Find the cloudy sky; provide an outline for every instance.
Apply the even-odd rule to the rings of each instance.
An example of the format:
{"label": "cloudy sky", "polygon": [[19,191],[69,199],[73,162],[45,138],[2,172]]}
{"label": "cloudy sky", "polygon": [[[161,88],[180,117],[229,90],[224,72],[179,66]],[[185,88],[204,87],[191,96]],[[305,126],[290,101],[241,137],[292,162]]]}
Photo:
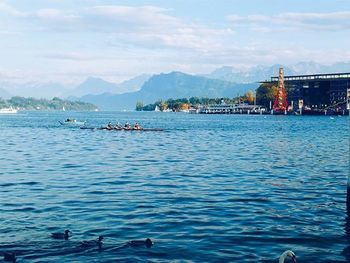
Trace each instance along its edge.
{"label": "cloudy sky", "polygon": [[325,64],[350,61],[350,0],[181,0],[140,0],[136,1],[108,0],[0,0],[0,78],[15,81],[58,81],[66,83],[77,83],[89,76],[98,76],[109,80],[118,82],[143,73],[156,73],[177,70],[192,73],[207,73],[223,65],[235,66],[242,69],[256,65],[269,65],[277,63],[290,65],[300,61],[313,61]]}

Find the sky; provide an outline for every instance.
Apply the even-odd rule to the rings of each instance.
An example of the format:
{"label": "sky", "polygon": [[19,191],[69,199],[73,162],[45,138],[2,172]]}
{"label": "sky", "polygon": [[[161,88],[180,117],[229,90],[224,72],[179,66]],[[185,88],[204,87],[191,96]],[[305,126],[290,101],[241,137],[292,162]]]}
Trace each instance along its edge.
{"label": "sky", "polygon": [[291,65],[301,61],[312,61],[323,64],[350,61],[350,0],[180,0],[129,1],[107,0],[0,0],[0,79],[12,82],[58,82],[68,84],[78,83],[90,76],[100,77],[110,81],[119,82],[144,73],[150,74],[174,71],[181,71],[193,74],[208,73],[222,66],[232,66],[243,70],[253,66],[278,64]]}

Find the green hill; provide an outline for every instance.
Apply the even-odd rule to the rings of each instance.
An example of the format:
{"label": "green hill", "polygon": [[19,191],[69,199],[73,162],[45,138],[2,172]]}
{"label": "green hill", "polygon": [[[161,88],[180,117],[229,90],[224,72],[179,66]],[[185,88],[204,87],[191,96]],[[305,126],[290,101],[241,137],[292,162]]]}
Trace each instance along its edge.
{"label": "green hill", "polygon": [[152,76],[149,80],[145,82],[140,91],[116,95],[108,93],[97,95],[90,95],[82,97],[81,100],[95,104],[104,110],[112,110],[135,109],[136,102],[140,101],[146,104],[152,103],[158,100],[165,100],[171,98],[175,99],[179,98],[200,97],[216,98],[221,97],[234,97],[240,94],[244,94],[249,89],[255,90],[259,84],[254,83],[246,84],[238,84],[226,81],[214,79],[210,79],[205,77],[186,74],[179,72],[172,72],[167,74],[161,74]]}
{"label": "green hill", "polygon": [[15,96],[10,99],[6,100],[0,98],[0,108],[11,107],[16,108],[22,110],[64,110],[70,111],[68,110],[81,111],[93,111],[99,108],[94,105],[89,103],[79,101],[75,101],[63,100],[56,97],[51,100],[43,99],[27,98]]}

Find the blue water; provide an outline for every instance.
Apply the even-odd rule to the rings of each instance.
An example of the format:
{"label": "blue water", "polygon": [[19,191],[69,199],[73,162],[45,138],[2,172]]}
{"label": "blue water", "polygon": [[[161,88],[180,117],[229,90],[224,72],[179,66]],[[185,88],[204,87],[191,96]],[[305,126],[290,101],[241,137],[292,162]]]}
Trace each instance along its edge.
{"label": "blue water", "polygon": [[[350,262],[350,224],[346,212],[346,182],[349,169],[349,117],[265,116],[229,115],[196,115],[176,113],[125,113],[107,112],[85,113],[50,113],[28,112],[11,116],[5,114],[0,117],[0,252],[16,250],[19,262],[170,262],[278,262],[279,255],[288,248],[296,252],[299,262]],[[145,127],[165,128],[165,132],[119,132],[83,130],[59,126],[58,121],[69,117],[88,121],[90,126],[99,126],[110,121],[131,122],[138,121]],[[82,250],[79,246],[80,241],[94,239],[100,234],[105,237],[103,249]],[[149,237],[155,242],[153,247],[119,247],[128,241]],[[49,233],[69,229],[74,233],[70,241],[50,240]]]}

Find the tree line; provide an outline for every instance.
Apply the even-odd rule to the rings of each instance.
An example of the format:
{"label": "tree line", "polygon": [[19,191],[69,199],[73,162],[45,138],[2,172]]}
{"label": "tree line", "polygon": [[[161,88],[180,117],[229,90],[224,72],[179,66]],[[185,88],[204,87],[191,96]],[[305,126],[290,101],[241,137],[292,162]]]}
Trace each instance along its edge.
{"label": "tree line", "polygon": [[23,110],[62,110],[63,108],[66,110],[87,111],[91,111],[99,108],[94,105],[90,103],[75,101],[63,100],[56,97],[51,100],[45,99],[26,98],[17,96],[7,100],[0,98],[0,108],[7,108],[11,107]]}
{"label": "tree line", "polygon": [[171,98],[166,100],[159,100],[154,103],[145,105],[140,101],[136,103],[136,111],[154,111],[158,107],[160,111],[169,110],[176,111],[187,110],[192,107],[195,108],[200,106],[204,106],[216,104],[220,104],[223,100],[227,104],[243,103],[254,104],[254,95],[253,91],[248,91],[245,95],[239,96],[232,98],[218,98],[196,97],[175,99]]}

